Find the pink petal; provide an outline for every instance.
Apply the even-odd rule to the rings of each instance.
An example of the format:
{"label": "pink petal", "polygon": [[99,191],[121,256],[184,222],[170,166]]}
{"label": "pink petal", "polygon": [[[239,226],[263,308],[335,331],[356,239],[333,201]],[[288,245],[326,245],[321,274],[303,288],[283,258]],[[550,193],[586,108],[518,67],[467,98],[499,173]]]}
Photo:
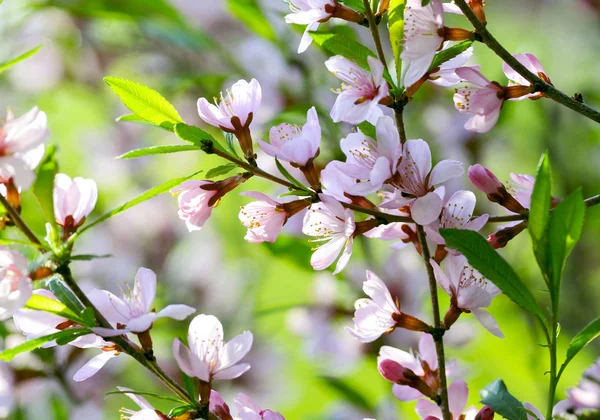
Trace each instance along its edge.
{"label": "pink petal", "polygon": [[[180,369],[187,375],[191,377],[195,377],[196,376],[192,368],[191,361],[192,356],[190,351],[188,347],[183,344],[179,339],[175,339],[173,343],[172,348],[173,354]],[[202,380],[209,380],[206,378]]]}
{"label": "pink petal", "polygon": [[[434,402],[427,400],[419,400],[416,406],[416,410],[420,417],[424,419],[430,416],[440,419],[442,419],[442,414],[441,410]],[[458,419],[458,417],[455,418]]]}
{"label": "pink petal", "polygon": [[466,406],[468,397],[468,389],[467,385],[464,381],[460,380],[456,380],[449,385],[448,392],[449,408],[452,415],[454,419],[458,419],[461,415]]}
{"label": "pink petal", "polygon": [[145,311],[147,312],[151,310],[152,306],[156,293],[156,285],[157,281],[156,274],[151,270],[147,268],[142,267],[137,270],[135,279],[136,285],[133,287],[136,287],[141,295],[143,301],[145,305]]}
{"label": "pink petal", "polygon": [[250,364],[246,363],[241,363],[220,371],[215,374],[213,378],[218,380],[233,379],[237,378],[250,369]]}
{"label": "pink petal", "polygon": [[183,320],[195,312],[196,312],[196,309],[186,305],[182,304],[172,304],[167,306],[157,313],[156,317],[168,317],[177,320]]}
{"label": "pink petal", "polygon": [[496,336],[500,338],[504,338],[504,335],[500,329],[494,317],[488,312],[482,309],[471,309],[472,313],[475,317],[481,324],[486,329],[491,333]]}
{"label": "pink petal", "polygon": [[332,274],[335,275],[344,270],[346,267],[352,254],[353,246],[353,239],[349,238],[346,243],[344,250],[338,261],[335,270]]}
{"label": "pink petal", "polygon": [[442,183],[452,178],[460,176],[464,174],[464,170],[462,162],[457,161],[453,160],[442,160],[432,169],[429,181],[429,186],[434,186]]}
{"label": "pink petal", "polygon": [[83,381],[89,378],[94,375],[111,359],[116,356],[116,352],[111,351],[109,352],[103,352],[96,356],[90,360],[82,367],[76,372],[73,378],[74,381],[79,382]]}
{"label": "pink petal", "polygon": [[224,370],[238,363],[251,349],[253,341],[253,336],[250,331],[246,331],[235,337],[230,341],[225,344],[221,352],[217,368],[219,370]]}
{"label": "pink petal", "polygon": [[406,385],[402,385],[394,384],[392,390],[395,397],[399,400],[405,402],[412,401],[423,397],[423,394],[419,391],[411,387]]}
{"label": "pink petal", "polygon": [[433,338],[430,334],[423,333],[419,341],[419,353],[423,361],[427,362],[428,366],[433,370],[437,370],[438,366],[437,354],[436,349],[435,342]]}
{"label": "pink petal", "polygon": [[437,219],[441,213],[442,205],[442,199],[436,194],[431,192],[424,196],[418,198],[411,204],[411,216],[415,222],[421,225],[428,225]]}
{"label": "pink petal", "polygon": [[450,280],[436,261],[430,258],[430,263],[433,269],[436,280],[440,286],[445,290],[448,295],[452,296],[452,286]]}

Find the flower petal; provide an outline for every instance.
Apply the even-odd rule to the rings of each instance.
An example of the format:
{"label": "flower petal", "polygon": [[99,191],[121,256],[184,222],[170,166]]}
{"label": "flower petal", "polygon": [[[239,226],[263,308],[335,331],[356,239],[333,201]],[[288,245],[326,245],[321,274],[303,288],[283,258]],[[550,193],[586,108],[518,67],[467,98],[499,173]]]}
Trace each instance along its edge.
{"label": "flower petal", "polygon": [[196,309],[184,304],[171,304],[162,309],[156,316],[157,318],[162,317],[168,317],[177,320],[183,320],[195,312],[196,312]]}
{"label": "flower petal", "polygon": [[79,382],[83,381],[89,378],[94,375],[112,358],[117,356],[117,353],[115,351],[105,352],[104,351],[90,360],[82,367],[76,372],[73,378],[74,381]]}
{"label": "flower petal", "polygon": [[437,219],[441,213],[442,205],[442,199],[432,191],[424,196],[416,199],[411,206],[411,216],[415,222],[421,225],[428,225]]}
{"label": "flower petal", "polygon": [[223,380],[228,379],[233,379],[237,378],[250,369],[251,365],[247,363],[241,363],[220,371],[216,373],[213,377],[213,379],[219,379]]}
{"label": "flower petal", "polygon": [[500,338],[504,338],[504,335],[500,329],[497,322],[493,316],[488,312],[482,309],[472,309],[471,312],[480,323],[486,329],[492,334]]}

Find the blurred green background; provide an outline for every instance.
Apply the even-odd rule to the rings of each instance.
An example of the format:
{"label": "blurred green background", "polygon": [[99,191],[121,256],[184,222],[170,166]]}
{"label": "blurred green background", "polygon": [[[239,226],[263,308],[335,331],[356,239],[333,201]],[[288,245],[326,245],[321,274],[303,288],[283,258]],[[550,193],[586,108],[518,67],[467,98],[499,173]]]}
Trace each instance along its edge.
{"label": "blurred green background", "polygon": [[[254,139],[264,138],[270,127],[282,121],[302,123],[307,109],[316,104],[323,129],[321,164],[339,156],[338,143],[353,127],[332,124],[329,114],[339,82],[324,69],[326,54],[314,45],[303,56],[295,54],[301,30],[284,24],[283,17],[289,10],[282,0],[144,0],[67,0],[45,1],[5,0],[0,6],[1,62],[43,43],[40,53],[0,75],[0,105],[20,115],[36,104],[48,114],[52,144],[57,145],[61,172],[95,179],[99,188],[99,202],[92,218],[157,184],[219,165],[217,158],[191,152],[129,160],[114,159],[132,148],[179,143],[175,135],[152,127],[114,121],[118,116],[129,113],[101,78],[117,75],[155,88],[171,101],[188,124],[200,125],[218,137],[222,134],[204,125],[196,113],[197,98],[212,97],[239,78],[257,78],[263,87],[263,105],[253,124]],[[363,296],[360,287],[367,267],[385,279],[409,312],[429,320],[425,274],[414,249],[392,250],[385,241],[359,241],[349,267],[339,276],[314,272],[309,265],[310,244],[292,228],[275,244],[249,245],[236,215],[248,198],[227,194],[202,231],[189,233],[177,216],[177,201],[167,193],[122,214],[82,236],[76,250],[81,253],[112,254],[113,258],[73,263],[76,276],[82,283],[118,292],[120,284],[132,281],[138,266],[146,266],[159,273],[160,305],[183,302],[222,319],[227,340],[248,328],[255,334],[255,344],[248,358],[254,367],[240,379],[214,385],[229,402],[238,391],[248,393],[261,405],[281,412],[289,419],[414,419],[414,404],[395,401],[390,386],[376,371],[376,353],[384,342],[406,349],[419,339],[405,330],[367,346],[358,345],[341,327],[350,324],[354,299]],[[600,126],[548,100],[506,103],[498,125],[488,134],[472,134],[461,128],[465,120],[453,107],[452,90],[426,85],[405,112],[407,137],[427,139],[436,158],[455,158],[468,165],[481,162],[506,181],[510,172],[534,174],[538,158],[545,149],[550,152],[554,178],[554,196],[563,196],[582,185],[585,197],[600,193]],[[533,0],[489,1],[486,7],[490,31],[513,53],[534,52],[554,84],[566,93],[581,92],[588,103],[600,108],[600,7],[596,1]],[[472,317],[463,316],[448,336],[447,357],[457,360],[457,374],[469,382],[471,403],[477,404],[479,390],[496,378],[503,378],[512,394],[541,408],[545,407],[547,354],[532,319],[502,295],[490,307],[506,337],[503,341],[485,332]],[[118,418],[118,408],[135,406],[122,396],[103,396],[118,385],[144,391],[166,391],[142,368],[121,356],[97,376],[79,385],[68,380],[77,367],[97,353],[93,350],[68,354],[47,350],[14,359],[14,369],[33,368],[49,377],[19,381],[17,388],[26,418],[71,418],[78,403],[89,402],[104,410],[104,418]],[[600,207],[588,210],[583,238],[568,261],[561,303],[561,356],[572,335],[600,313]],[[526,232],[501,251],[540,299],[546,298]],[[164,319],[152,329],[158,359],[172,375],[178,375],[170,350],[173,337],[186,335],[187,323]],[[598,343],[587,348],[567,369],[559,387],[558,396],[577,383],[583,371],[599,354]],[[483,65],[482,72],[490,79],[505,83],[500,60],[479,44],[471,62]],[[76,404],[68,398],[42,362],[58,358]],[[24,192],[24,215],[42,236],[43,219],[30,192]],[[478,212],[503,215],[502,209],[479,196]],[[243,189],[280,193],[264,181],[253,179]],[[346,31],[372,46],[367,28],[347,27]],[[4,327],[5,346],[19,339],[9,321]],[[452,16],[448,25],[469,27],[464,17]],[[449,188],[471,188],[465,175]],[[442,312],[449,302],[442,296]],[[260,164],[274,165],[263,157]],[[163,401],[155,406],[168,410]]]}

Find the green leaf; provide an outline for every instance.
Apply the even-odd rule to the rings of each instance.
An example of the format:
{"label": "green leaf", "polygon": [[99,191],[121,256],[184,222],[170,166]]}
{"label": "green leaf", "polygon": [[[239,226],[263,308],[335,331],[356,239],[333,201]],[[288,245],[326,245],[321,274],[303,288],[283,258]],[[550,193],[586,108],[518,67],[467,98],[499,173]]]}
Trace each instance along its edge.
{"label": "green leaf", "polygon": [[535,256],[546,281],[548,281],[548,270],[547,251],[548,245],[547,230],[550,218],[551,194],[551,184],[550,165],[547,151],[541,157],[538,165],[536,179],[532,193],[528,224],[528,228],[532,241]]}
{"label": "green leaf", "polygon": [[145,392],[129,390],[125,391],[119,391],[114,391],[106,392],[105,395],[126,394],[138,395],[169,401],[176,402],[181,404],[185,404],[185,402],[175,397],[167,396],[151,392]]}
{"label": "green leaf", "polygon": [[527,420],[527,413],[522,403],[510,394],[502,380],[498,379],[493,382],[480,391],[480,394],[482,398],[481,403],[489,406],[498,414],[509,420]]}
{"label": "green leaf", "polygon": [[232,155],[237,157],[240,158],[240,157],[236,150],[234,139],[235,138],[233,134],[231,133],[224,132],[224,136],[226,141],[227,146]]}
{"label": "green leaf", "polygon": [[174,107],[162,96],[156,91],[143,85],[124,79],[113,77],[107,77],[103,79],[120,98],[124,105],[140,118],[153,124],[159,126],[173,130],[173,124],[182,123],[183,121]]}
{"label": "green leaf", "polygon": [[[377,58],[377,55],[372,51],[357,41],[351,39],[339,33],[323,32],[309,32],[316,44],[322,47],[334,55],[340,55],[353,61],[365,69],[370,71],[367,59],[371,56]],[[387,69],[384,73],[384,77],[393,88],[394,84]]]}
{"label": "green leaf", "polygon": [[274,42],[278,40],[275,31],[266,17],[265,13],[261,9],[257,0],[229,0],[226,2],[231,13],[247,26],[249,30],[264,38]]}
{"label": "green leaf", "polygon": [[279,161],[276,157],[275,159],[276,165],[279,171],[286,179],[297,187],[301,189],[306,190],[306,187],[299,181],[293,177]]}
{"label": "green leaf", "polygon": [[67,306],[69,309],[75,313],[81,313],[85,308],[84,306],[75,295],[67,286],[59,275],[55,275],[45,280],[45,281],[48,288],[57,298],[60,302]]}
{"label": "green leaf", "polygon": [[537,316],[546,328],[545,319],[534,297],[511,267],[488,243],[479,233],[470,230],[448,229],[440,229],[440,233],[445,239],[447,246],[460,252],[467,258],[469,263],[483,275],[497,286],[512,300],[518,305],[529,312]]}
{"label": "green leaf", "polygon": [[77,323],[82,323],[81,317],[61,302],[41,295],[34,294],[25,304],[25,308],[33,310],[38,310],[43,311],[57,315]]}
{"label": "green leaf", "polygon": [[295,190],[295,189],[279,195],[279,197],[292,196],[303,196],[308,197],[313,195],[313,193],[309,191],[303,190]]}
{"label": "green leaf", "polygon": [[51,401],[52,408],[53,414],[53,420],[69,420],[69,414],[67,410],[67,406],[63,400],[56,394],[52,394]]}
{"label": "green leaf", "polygon": [[218,176],[224,175],[239,167],[234,163],[226,163],[228,164],[221,165],[211,169],[206,173],[205,177],[206,179],[210,179],[214,178]]}
{"label": "green leaf", "polygon": [[402,63],[401,56],[404,44],[404,13],[406,4],[406,0],[390,0],[390,3],[388,11],[388,25],[392,50],[395,62],[398,83],[401,79]]}
{"label": "green leaf", "polygon": [[[196,379],[190,377],[182,371],[180,371],[182,381],[183,385],[187,392],[192,398],[193,400],[197,400],[198,398],[198,393],[199,389],[198,384]],[[181,341],[184,342],[186,341]]]}
{"label": "green leaf", "polygon": [[191,405],[184,405],[176,407],[175,407],[169,411],[167,418],[175,418],[179,416],[182,416],[190,411],[195,409],[195,407]]}
{"label": "green leaf", "polygon": [[191,143],[195,145],[200,148],[202,147],[202,141],[211,141],[214,147],[224,153],[229,154],[217,140],[209,133],[197,127],[184,124],[177,124],[175,127],[175,133],[179,138],[183,140]]}
{"label": "green leaf", "polygon": [[43,46],[44,45],[38,45],[38,46],[12,59],[3,63],[0,63],[0,73],[1,73],[18,63],[36,54]]}
{"label": "green leaf", "polygon": [[339,378],[326,376],[321,377],[325,384],[343,396],[345,401],[352,401],[354,405],[359,407],[368,411],[372,411],[373,407],[363,395],[357,390],[351,387],[350,385]]}
{"label": "green leaf", "polygon": [[454,58],[462,53],[468,49],[472,45],[473,41],[471,40],[465,40],[451,47],[441,51],[436,54],[430,67],[429,70],[430,71],[440,66],[444,63]]}
{"label": "green leaf", "polygon": [[4,350],[5,351],[0,352],[0,360],[5,361],[9,361],[19,354],[37,349],[49,342],[55,340],[60,341],[64,343],[65,341],[69,342],[83,335],[89,334],[91,332],[86,328],[71,328],[42,337],[27,341],[13,348]]}
{"label": "green leaf", "polygon": [[423,7],[427,6],[430,2],[430,0],[421,0],[421,6]]}
{"label": "green leaf", "polygon": [[111,258],[113,254],[104,254],[100,255],[90,254],[77,254],[79,255],[75,255],[69,256],[70,260],[77,261],[89,261],[97,259]]}
{"label": "green leaf", "polygon": [[53,225],[55,224],[54,210],[53,205],[53,188],[55,175],[58,173],[58,165],[55,154],[56,154],[56,146],[50,146],[42,162],[41,162],[37,171],[37,175],[36,180],[33,186],[33,192],[42,210],[45,220]]}
{"label": "green leaf", "polygon": [[365,9],[364,4],[362,0],[338,0],[339,3],[342,3],[350,8],[351,8],[359,12],[364,13]]}
{"label": "green leaf", "polygon": [[85,309],[81,311],[80,316],[83,322],[83,325],[90,327],[92,327],[96,326],[96,320],[94,311],[92,307],[86,307]]}
{"label": "green leaf", "polygon": [[79,234],[80,234],[94,226],[126,210],[135,206],[156,196],[168,191],[201,172],[201,170],[191,175],[184,177],[171,180],[158,186],[152,188],[139,195],[131,200],[101,216],[93,222],[84,226],[84,227],[80,229]]}
{"label": "green leaf", "polygon": [[600,317],[598,317],[579,332],[572,340],[567,351],[566,358],[561,367],[558,374],[559,379],[567,366],[576,355],[586,346],[600,335]]}
{"label": "green leaf", "polygon": [[586,206],[580,189],[579,188],[557,206],[552,213],[549,230],[549,262],[550,292],[553,304],[553,308],[558,308],[558,303],[560,292],[562,273],[564,266],[566,260],[575,245],[580,239],[583,227]]}
{"label": "green leaf", "polygon": [[188,145],[164,145],[162,146],[154,146],[132,150],[121,155],[116,158],[119,159],[131,159],[150,155],[165,154],[175,153],[179,152],[188,151],[193,151],[200,150],[200,148],[196,146]]}
{"label": "green leaf", "polygon": [[377,139],[375,126],[374,126],[370,123],[366,121],[359,124],[358,123],[358,127],[362,133],[369,137],[373,139]]}
{"label": "green leaf", "polygon": [[[128,114],[117,117],[115,120],[117,122],[127,122],[146,125],[151,126],[155,126],[155,125],[141,118],[134,114]],[[157,126],[167,131],[172,132],[172,128],[161,126]]]}

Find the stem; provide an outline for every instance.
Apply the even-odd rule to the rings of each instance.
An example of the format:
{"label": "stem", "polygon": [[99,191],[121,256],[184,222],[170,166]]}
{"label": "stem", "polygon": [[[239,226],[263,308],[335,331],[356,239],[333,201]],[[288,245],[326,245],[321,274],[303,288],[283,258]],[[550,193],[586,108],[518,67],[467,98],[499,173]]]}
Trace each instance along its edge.
{"label": "stem", "polygon": [[365,14],[369,23],[369,28],[380,60],[384,66],[387,72],[388,68],[380,37],[377,23],[370,4],[369,0],[363,0],[364,5],[365,9]]}
{"label": "stem", "polygon": [[567,95],[542,79],[530,71],[510,54],[492,35],[486,28],[486,27],[477,17],[473,11],[467,4],[465,0],[455,0],[456,4],[471,23],[484,44],[494,52],[511,67],[534,86],[536,92],[541,92],[546,96],[580,114],[596,122],[600,123],[600,112],[589,106]]}
{"label": "stem", "polygon": [[[442,328],[439,307],[437,289],[437,284],[432,266],[430,262],[430,254],[424,230],[422,226],[417,224],[417,235],[422,252],[422,256],[427,270],[432,308],[434,323],[434,327],[438,330]],[[443,336],[439,335],[434,335],[436,350],[438,361],[438,370],[440,378],[441,403],[441,407],[444,420],[451,420],[451,416],[449,408],[444,348],[443,341]]]}
{"label": "stem", "polygon": [[551,336],[549,341],[550,363],[550,379],[548,393],[548,398],[546,418],[548,419],[552,419],[552,412],[554,404],[556,389],[558,383],[557,372],[557,327],[557,308],[554,307],[552,317]]}
{"label": "stem", "polygon": [[41,248],[44,248],[43,244],[40,241],[35,234],[23,220],[18,212],[2,194],[0,194],[0,202],[5,208],[10,217],[13,222],[25,235],[31,242],[37,245]]}
{"label": "stem", "polygon": [[398,130],[401,143],[402,144],[406,143],[407,139],[406,135],[405,130],[403,115],[404,107],[403,107],[398,110],[399,109],[394,109],[394,112],[396,123]]}
{"label": "stem", "polygon": [[[121,336],[107,338],[107,340],[114,342],[122,351],[130,356],[150,371],[179,397],[190,404],[197,405],[197,402],[192,399],[184,389],[165,373],[160,367],[155,360],[148,360],[142,351],[139,350],[135,344],[125,337]],[[112,326],[88,298],[75,281],[68,265],[65,264],[58,267],[57,271],[63,278],[65,282],[85,307],[92,307],[96,318],[100,325],[105,328],[113,328]]]}

